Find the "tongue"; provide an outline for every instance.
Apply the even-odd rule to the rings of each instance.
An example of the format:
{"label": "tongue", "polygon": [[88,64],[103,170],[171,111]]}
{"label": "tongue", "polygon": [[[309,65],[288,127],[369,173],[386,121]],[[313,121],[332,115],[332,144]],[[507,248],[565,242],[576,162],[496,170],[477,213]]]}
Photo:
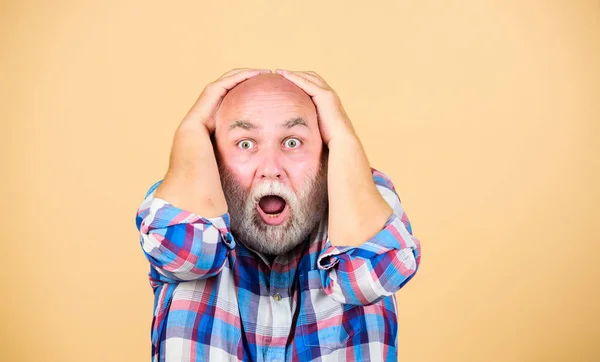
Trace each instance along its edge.
{"label": "tongue", "polygon": [[259,205],[264,212],[268,214],[276,214],[281,212],[284,208],[286,203],[281,197],[277,196],[266,196],[260,199]]}

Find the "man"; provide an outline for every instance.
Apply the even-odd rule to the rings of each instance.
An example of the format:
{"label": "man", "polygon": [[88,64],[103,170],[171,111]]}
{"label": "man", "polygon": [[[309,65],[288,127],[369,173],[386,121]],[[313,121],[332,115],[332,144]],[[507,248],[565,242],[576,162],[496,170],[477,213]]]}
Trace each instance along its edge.
{"label": "man", "polygon": [[227,73],[206,88],[176,130],[168,170],[164,179],[151,186],[138,210],[136,221],[144,254],[151,264],[150,277],[155,296],[152,330],[152,358],[158,361],[394,361],[397,354],[397,319],[394,293],[413,277],[420,263],[420,241],[412,235],[410,224],[390,179],[370,166],[361,144],[336,94],[319,75],[313,72],[303,72],[238,69]]}

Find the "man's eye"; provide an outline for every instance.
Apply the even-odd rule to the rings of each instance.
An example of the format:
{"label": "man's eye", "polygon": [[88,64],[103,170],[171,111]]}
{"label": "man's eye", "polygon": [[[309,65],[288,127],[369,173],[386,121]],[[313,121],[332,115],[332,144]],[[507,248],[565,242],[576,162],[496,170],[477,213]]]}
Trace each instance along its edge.
{"label": "man's eye", "polygon": [[295,148],[299,147],[300,143],[301,143],[299,139],[295,138],[290,138],[285,141],[285,145],[290,148]]}
{"label": "man's eye", "polygon": [[253,144],[253,142],[249,140],[243,140],[238,143],[238,147],[239,147],[243,149],[248,149],[252,148]]}

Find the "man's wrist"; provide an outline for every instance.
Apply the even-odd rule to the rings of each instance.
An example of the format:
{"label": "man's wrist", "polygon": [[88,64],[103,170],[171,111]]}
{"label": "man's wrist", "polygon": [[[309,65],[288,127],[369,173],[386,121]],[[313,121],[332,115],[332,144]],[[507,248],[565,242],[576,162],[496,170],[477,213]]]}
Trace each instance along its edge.
{"label": "man's wrist", "polygon": [[360,140],[354,130],[349,128],[341,129],[333,135],[327,144],[327,147],[331,149],[333,147],[360,146],[362,146]]}
{"label": "man's wrist", "polygon": [[176,137],[184,137],[189,134],[202,135],[206,134],[210,136],[211,132],[210,128],[203,122],[196,121],[192,122],[191,120],[186,120],[180,124],[176,131]]}

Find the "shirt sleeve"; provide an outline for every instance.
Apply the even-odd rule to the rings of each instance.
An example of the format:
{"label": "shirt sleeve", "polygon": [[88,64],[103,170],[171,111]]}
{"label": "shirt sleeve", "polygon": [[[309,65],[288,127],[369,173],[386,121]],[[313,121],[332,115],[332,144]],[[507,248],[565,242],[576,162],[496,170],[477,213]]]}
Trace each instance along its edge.
{"label": "shirt sleeve", "polygon": [[235,242],[230,231],[230,219],[228,213],[212,218],[202,217],[195,213],[180,209],[163,199],[153,197],[162,180],[151,186],[137,212],[136,219],[136,225],[140,233],[140,243],[145,256],[151,264],[150,278],[153,288],[157,287],[160,282],[168,283],[206,278],[216,275],[222,270],[229,250],[235,247]]}
{"label": "shirt sleeve", "polygon": [[372,174],[378,190],[393,210],[392,214],[378,233],[358,247],[332,246],[328,238],[326,242],[327,246],[319,256],[317,262],[324,291],[332,298],[341,303],[359,305],[368,305],[376,302],[383,298],[393,294],[406,284],[415,274],[420,264],[421,248],[419,239],[413,236],[411,224],[401,204],[400,200],[390,179],[381,172],[371,168]]}

